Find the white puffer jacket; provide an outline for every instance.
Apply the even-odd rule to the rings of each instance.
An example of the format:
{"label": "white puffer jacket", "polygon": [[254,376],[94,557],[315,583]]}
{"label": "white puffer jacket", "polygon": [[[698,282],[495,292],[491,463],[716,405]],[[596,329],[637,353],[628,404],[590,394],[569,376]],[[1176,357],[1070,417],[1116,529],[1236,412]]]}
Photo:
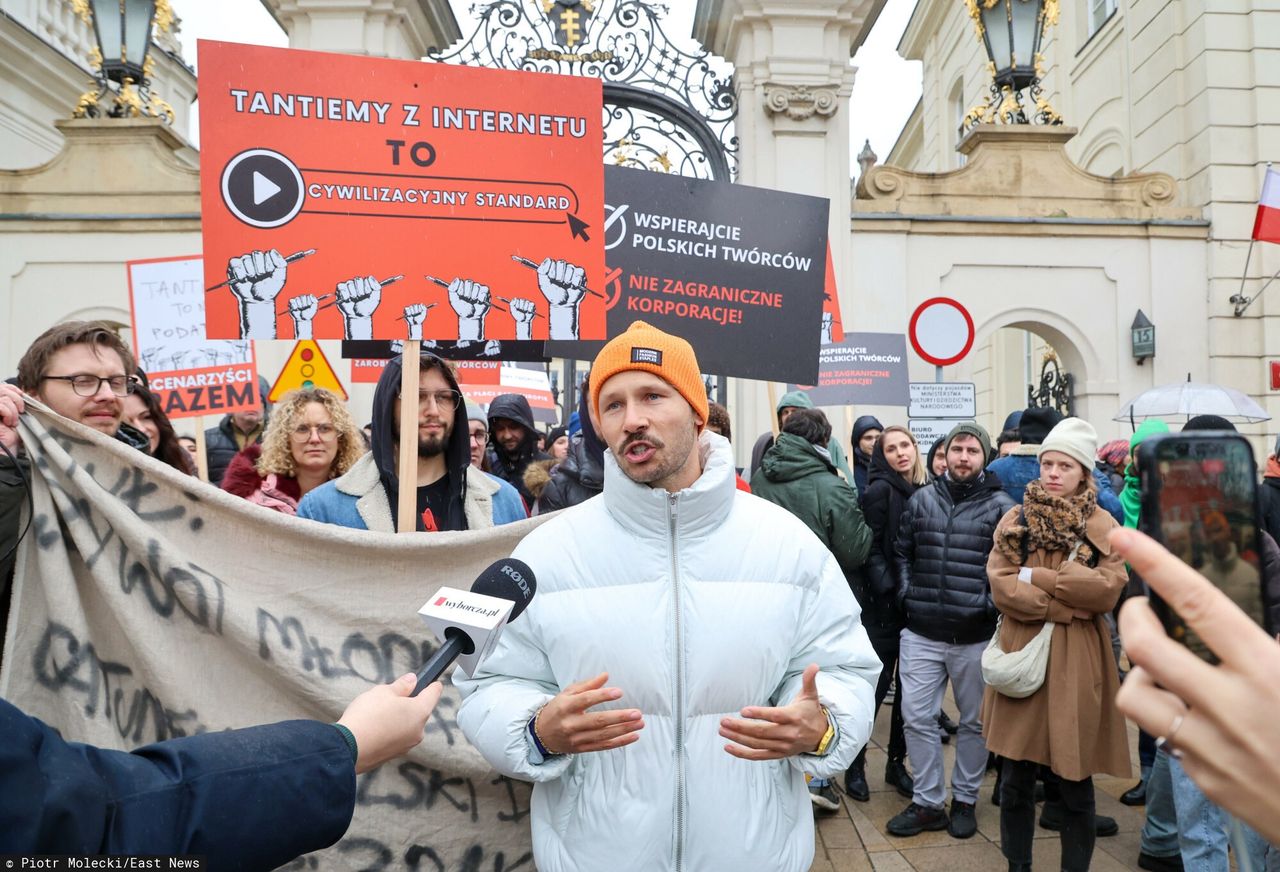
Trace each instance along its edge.
{"label": "white puffer jacket", "polygon": [[[704,472],[693,486],[674,495],[631,482],[606,453],[604,493],[558,515],[527,536],[513,553],[537,575],[537,595],[470,680],[454,675],[465,698],[457,717],[463,732],[497,770],[534,783],[531,822],[536,867],[543,872],[599,872],[603,870],[780,870],[806,872],[814,854],[813,815],[803,774],[830,778],[845,769],[871,734],[873,693],[881,666],[859,621],[859,609],[834,558],[802,523],[778,506],[736,490],[729,442],[705,432],[699,442]],[[646,722],[638,741],[622,749],[534,760],[526,722],[563,687],[603,672],[624,696],[606,708],[639,708]],[[803,668],[817,662],[819,695],[837,722],[838,738],[828,754],[757,763],[732,757],[718,733],[721,719],[749,705],[786,705],[800,692]]]}

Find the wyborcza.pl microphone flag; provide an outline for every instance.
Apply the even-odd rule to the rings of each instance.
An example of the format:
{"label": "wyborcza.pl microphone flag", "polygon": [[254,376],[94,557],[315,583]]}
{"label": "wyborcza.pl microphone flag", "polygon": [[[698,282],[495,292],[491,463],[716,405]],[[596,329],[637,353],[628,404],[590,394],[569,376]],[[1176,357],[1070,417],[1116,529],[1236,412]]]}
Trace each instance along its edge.
{"label": "wyborcza.pl microphone flag", "polygon": [[[356,694],[419,668],[437,645],[415,612],[442,585],[468,585],[493,561],[508,554],[538,520],[478,532],[395,535],[350,530],[277,514],[199,481],[88,428],[60,419],[30,400],[19,427],[31,464],[35,516],[18,552],[0,695],[61,731],[64,738],[122,750],[190,733],[307,717],[332,723]],[[465,740],[454,720],[460,697],[448,681],[422,742],[412,755],[360,777],[355,817],[342,843],[314,855],[316,869],[408,868],[430,856],[446,869],[532,868],[528,821],[530,785],[499,777]]]}

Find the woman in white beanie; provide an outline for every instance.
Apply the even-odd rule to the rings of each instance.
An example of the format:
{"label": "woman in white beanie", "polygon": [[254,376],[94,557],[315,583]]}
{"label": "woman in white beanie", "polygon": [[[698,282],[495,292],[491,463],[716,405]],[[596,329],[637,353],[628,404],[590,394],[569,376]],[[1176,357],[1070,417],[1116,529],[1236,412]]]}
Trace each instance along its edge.
{"label": "woman in white beanie", "polygon": [[1052,429],[1039,448],[1040,478],[1029,483],[1022,506],[1009,511],[998,524],[987,567],[992,596],[1002,616],[997,643],[1003,652],[1018,652],[1038,638],[1047,623],[1048,658],[1040,688],[1019,699],[1005,694],[1028,690],[986,688],[983,707],[984,736],[989,750],[1004,757],[1000,802],[1002,848],[1012,872],[1030,870],[1035,822],[1034,788],[1038,766],[1048,766],[1060,779],[1065,812],[1061,834],[1061,870],[1083,872],[1089,868],[1095,839],[1093,774],[1103,773],[1128,778],[1131,773],[1125,723],[1115,704],[1119,682],[1108,629],[1101,616],[1113,609],[1128,579],[1123,559],[1110,549],[1109,534],[1117,522],[1096,504],[1097,488],[1091,472],[1097,449],[1097,432],[1084,420],[1066,417]]}

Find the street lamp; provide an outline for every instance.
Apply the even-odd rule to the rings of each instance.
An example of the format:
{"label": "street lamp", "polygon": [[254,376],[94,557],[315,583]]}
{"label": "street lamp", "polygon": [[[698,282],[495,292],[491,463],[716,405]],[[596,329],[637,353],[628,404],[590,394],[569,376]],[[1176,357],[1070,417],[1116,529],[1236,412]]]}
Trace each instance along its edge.
{"label": "street lamp", "polygon": [[1063,121],[1045,99],[1040,85],[1043,72],[1042,40],[1048,27],[1057,23],[1060,10],[1058,0],[964,0],[989,60],[988,69],[992,79],[991,91],[986,103],[972,108],[961,123],[961,132],[978,122],[989,123],[997,120],[1012,124],[1031,124],[1019,95],[1027,88],[1035,105],[1034,120],[1040,124],[1057,125]]}
{"label": "street lamp", "polygon": [[151,40],[151,27],[155,12],[155,0],[91,0],[92,18],[101,61],[100,68],[103,76],[122,86],[126,79],[141,83],[145,77],[143,68]]}
{"label": "street lamp", "polygon": [[[97,45],[89,60],[97,67],[96,90],[83,94],[73,114],[77,117],[135,117],[148,116],[166,118],[171,124],[175,115],[169,104],[149,93],[152,60],[149,56],[153,24],[166,32],[174,19],[168,0],[72,0],[73,9],[87,23],[92,24]],[[110,92],[113,104],[104,111],[99,103]]]}

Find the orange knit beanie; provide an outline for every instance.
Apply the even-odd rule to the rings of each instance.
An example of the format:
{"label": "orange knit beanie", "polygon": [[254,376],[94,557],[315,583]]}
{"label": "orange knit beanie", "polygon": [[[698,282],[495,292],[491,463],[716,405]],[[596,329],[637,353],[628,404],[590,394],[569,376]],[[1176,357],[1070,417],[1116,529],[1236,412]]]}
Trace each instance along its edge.
{"label": "orange knit beanie", "polygon": [[652,373],[670,384],[688,401],[704,426],[709,414],[706,390],[692,346],[683,338],[666,333],[638,319],[623,333],[610,340],[596,357],[590,372],[590,403],[597,416],[600,390],[611,377],[623,371],[638,370]]}

